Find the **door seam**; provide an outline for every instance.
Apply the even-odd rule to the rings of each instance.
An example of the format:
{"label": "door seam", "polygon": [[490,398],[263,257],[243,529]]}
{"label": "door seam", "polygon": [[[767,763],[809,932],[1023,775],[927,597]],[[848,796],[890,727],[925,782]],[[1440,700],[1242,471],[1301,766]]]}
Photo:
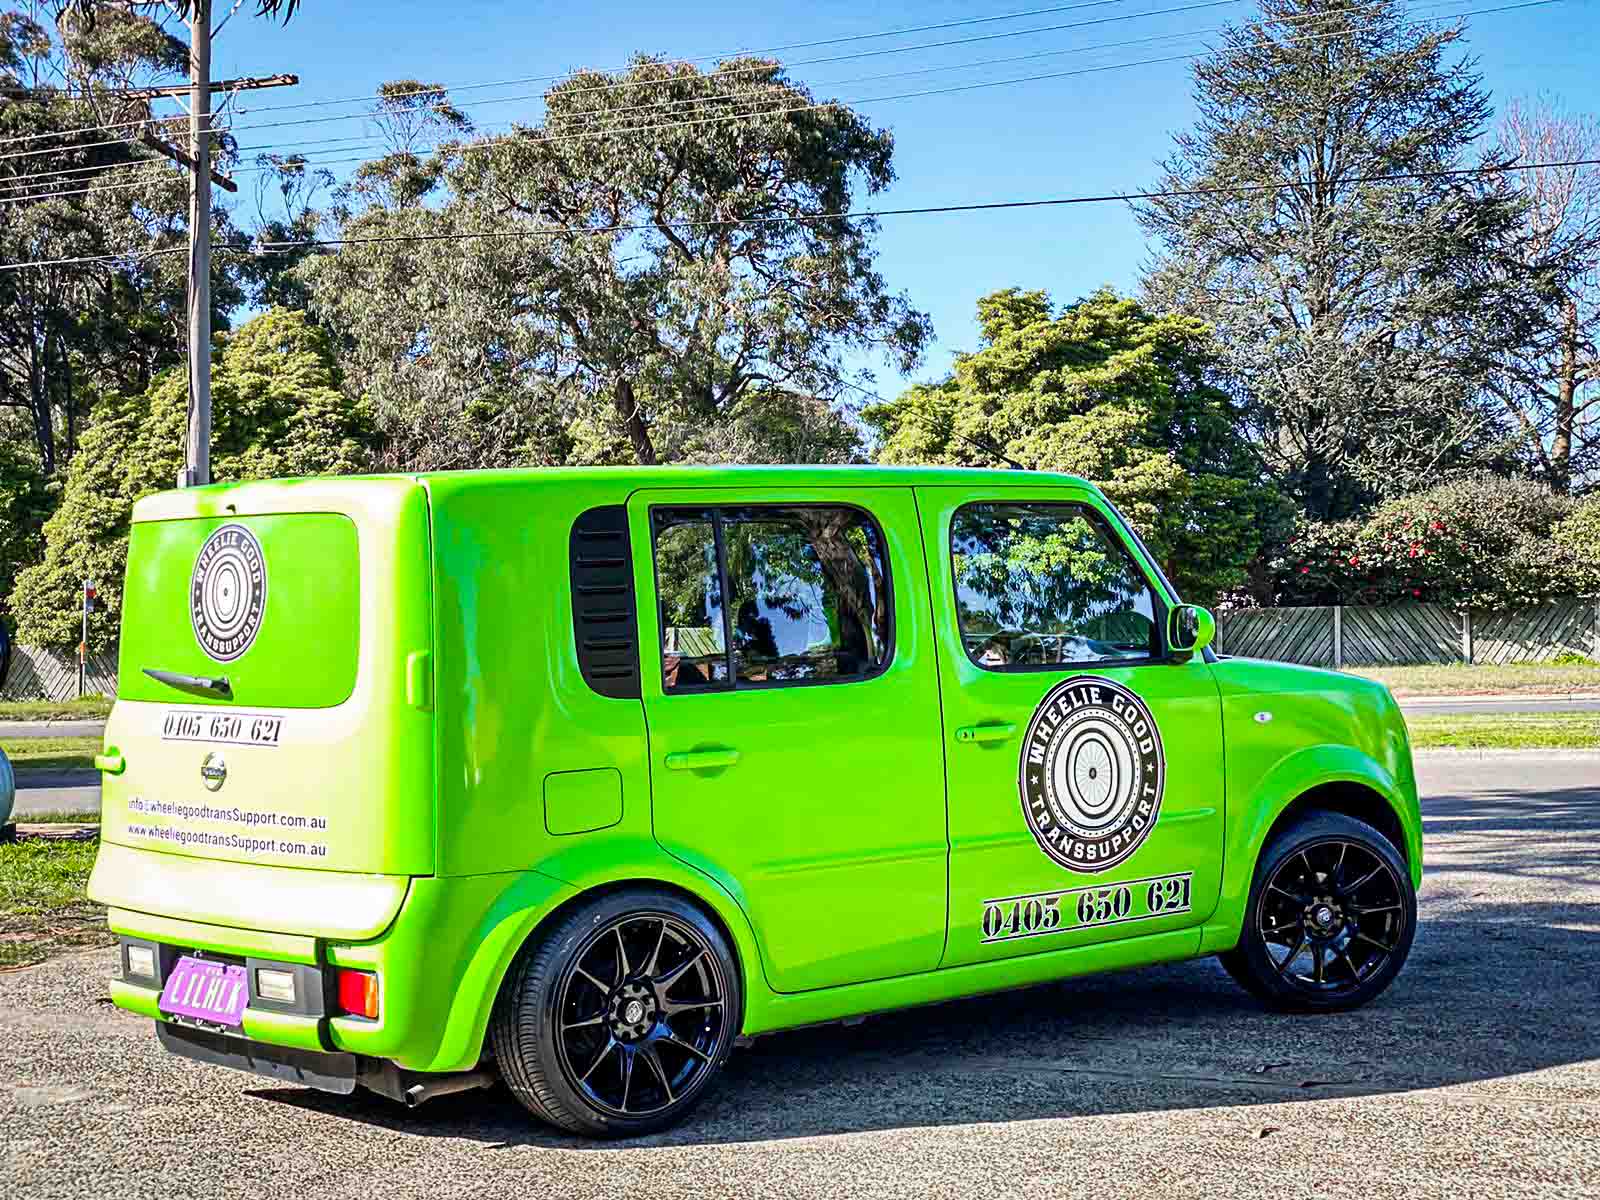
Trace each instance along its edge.
{"label": "door seam", "polygon": [[948,956],[951,929],[952,865],[953,849],[950,830],[949,739],[945,712],[942,664],[940,656],[938,629],[939,615],[932,591],[932,574],[928,556],[928,543],[921,511],[920,488],[911,487],[913,511],[916,515],[930,622],[928,633],[933,654],[934,674],[939,711],[939,739],[944,812],[946,875],[944,937],[939,958],[933,970],[942,969]]}

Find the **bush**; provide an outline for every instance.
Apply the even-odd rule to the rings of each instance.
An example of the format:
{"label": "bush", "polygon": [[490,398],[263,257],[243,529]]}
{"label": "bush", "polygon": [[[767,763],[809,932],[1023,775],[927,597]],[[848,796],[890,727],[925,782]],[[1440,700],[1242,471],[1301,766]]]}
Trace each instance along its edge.
{"label": "bush", "polygon": [[1509,608],[1585,591],[1589,576],[1575,548],[1587,526],[1572,525],[1570,538],[1558,539],[1555,532],[1583,508],[1533,482],[1476,475],[1382,504],[1366,519],[1316,525],[1303,523],[1271,565],[1278,604],[1381,604],[1428,601],[1458,607]]}
{"label": "bush", "polygon": [[1578,576],[1576,590],[1584,594],[1600,594],[1600,494],[1595,494],[1578,503],[1554,528],[1553,541],[1560,552],[1572,559]]}
{"label": "bush", "polygon": [[[132,505],[142,496],[173,487],[183,461],[187,411],[187,379],[180,367],[158,376],[143,395],[107,398],[99,403],[69,465],[60,507],[44,526],[44,560],[19,574],[13,596],[20,641],[41,646],[73,646],[79,641],[81,583],[88,578],[97,582],[100,602],[90,619],[90,646],[104,646],[115,639],[120,620],[121,594]],[[219,482],[259,478],[350,473],[364,468],[370,428],[364,410],[342,394],[329,340],[301,314],[276,309],[253,320],[222,342],[213,370],[212,477]]]}

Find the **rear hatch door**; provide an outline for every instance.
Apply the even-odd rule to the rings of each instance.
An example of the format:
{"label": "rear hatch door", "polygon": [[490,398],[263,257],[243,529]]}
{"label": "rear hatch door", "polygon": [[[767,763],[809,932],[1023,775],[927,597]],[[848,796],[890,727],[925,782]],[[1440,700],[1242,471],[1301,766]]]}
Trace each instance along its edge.
{"label": "rear hatch door", "polygon": [[[129,541],[116,703],[107,728],[107,751],[122,758],[122,771],[104,776],[102,837],[108,844],[139,851],[140,869],[116,874],[159,873],[167,855],[270,871],[234,877],[253,895],[270,876],[275,904],[253,917],[235,911],[232,920],[274,929],[325,924],[325,914],[297,910],[329,894],[325,883],[297,891],[285,882],[308,870],[390,876],[430,875],[434,867],[434,756],[431,681],[431,593],[425,492],[408,478],[250,483],[168,493],[139,502]],[[198,887],[227,887],[228,873],[174,868],[170,888],[97,878],[98,900],[145,908],[159,895],[164,915],[211,919],[235,907],[195,893]]]}

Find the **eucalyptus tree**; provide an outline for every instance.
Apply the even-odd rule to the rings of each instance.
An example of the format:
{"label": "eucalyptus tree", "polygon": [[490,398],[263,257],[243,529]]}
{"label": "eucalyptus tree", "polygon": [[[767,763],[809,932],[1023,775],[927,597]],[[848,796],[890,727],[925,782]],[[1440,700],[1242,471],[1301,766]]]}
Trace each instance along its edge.
{"label": "eucalyptus tree", "polygon": [[[150,19],[128,10],[107,10],[90,26],[71,10],[55,18],[53,8],[33,2],[0,11],[0,138],[17,139],[0,162],[0,261],[15,269],[0,272],[0,407],[24,416],[42,468],[51,475],[72,453],[96,391],[117,387],[140,388],[178,352],[172,323],[183,319],[183,265],[175,256],[144,257],[145,252],[182,245],[186,188],[181,173],[102,126],[148,119],[150,102],[121,94],[130,86],[167,78],[184,62],[185,48]],[[236,299],[224,282],[216,299],[224,306]],[[113,255],[111,262],[71,261]]]}
{"label": "eucalyptus tree", "polygon": [[340,250],[308,264],[315,313],[339,333],[402,462],[663,461],[693,456],[697,446],[739,444],[714,432],[740,422],[746,433],[763,428],[753,412],[769,398],[816,417],[819,402],[835,429],[856,385],[845,365],[850,353],[879,353],[903,370],[917,364],[930,332],[926,317],[889,290],[875,267],[874,220],[841,215],[892,182],[892,138],[841,104],[819,101],[772,61],[740,57],[710,70],[641,56],[622,72],[581,71],[549,91],[543,121],[495,138],[457,139],[437,148],[438,184],[421,204],[370,204],[346,215]]}

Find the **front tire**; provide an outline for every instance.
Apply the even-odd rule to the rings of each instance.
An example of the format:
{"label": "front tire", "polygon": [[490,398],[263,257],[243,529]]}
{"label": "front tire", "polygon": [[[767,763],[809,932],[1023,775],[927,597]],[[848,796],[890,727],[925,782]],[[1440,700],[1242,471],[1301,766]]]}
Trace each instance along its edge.
{"label": "front tire", "polygon": [[731,1049],[743,1011],[741,982],[734,958],[720,931],[697,907],[671,892],[640,888],[608,894],[578,906],[543,937],[525,947],[508,976],[491,1025],[490,1044],[503,1081],[530,1113],[565,1131],[604,1137],[634,1136],[663,1129],[683,1119],[702,1098]]}
{"label": "front tire", "polygon": [[1284,1011],[1313,1012],[1351,1010],[1375,998],[1394,980],[1409,954],[1416,930],[1416,899],[1409,872],[1393,845],[1370,825],[1341,814],[1316,812],[1275,835],[1258,860],[1239,945],[1218,957],[1233,978],[1269,1007]]}

